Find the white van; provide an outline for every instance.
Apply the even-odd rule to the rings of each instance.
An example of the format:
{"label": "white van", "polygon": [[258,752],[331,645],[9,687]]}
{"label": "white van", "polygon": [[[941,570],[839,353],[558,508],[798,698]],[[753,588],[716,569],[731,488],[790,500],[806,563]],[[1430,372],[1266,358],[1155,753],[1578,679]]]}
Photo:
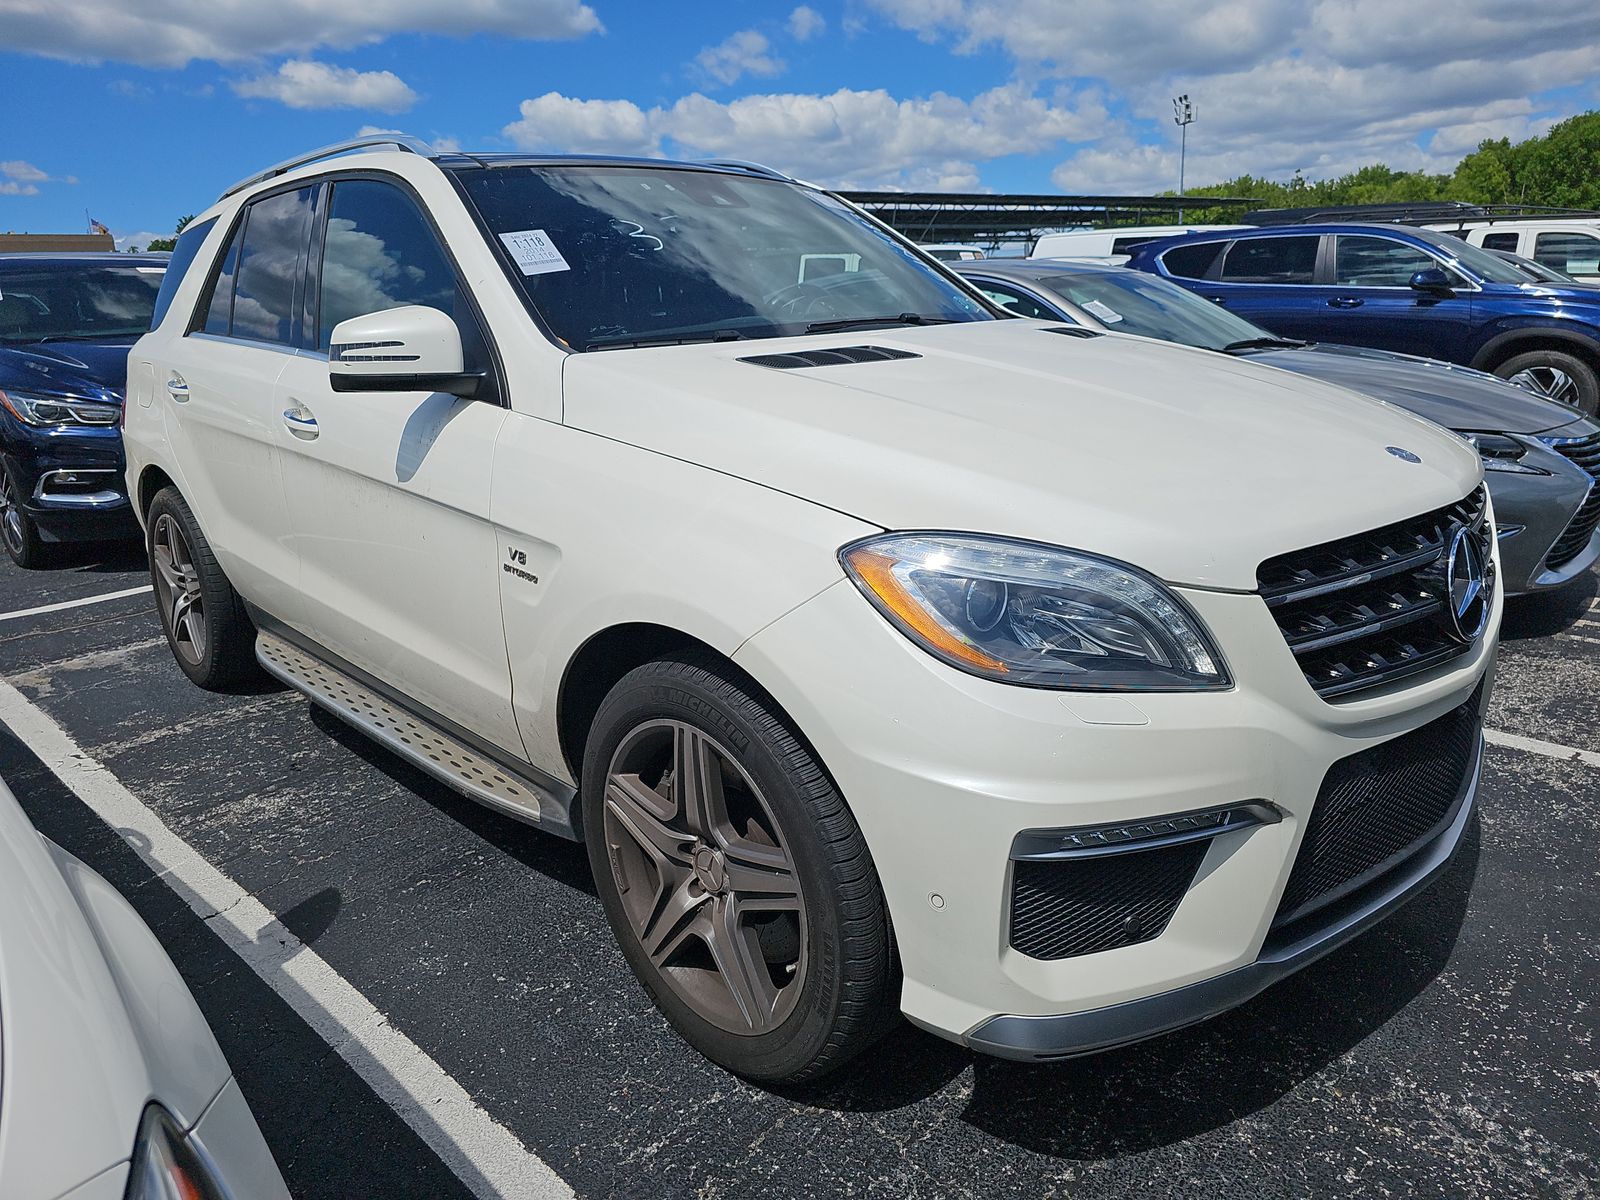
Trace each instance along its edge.
{"label": "white van", "polygon": [[1117,266],[1125,263],[1135,248],[1151,241],[1192,233],[1248,228],[1242,225],[1196,225],[1138,226],[1080,230],[1040,235],[1029,255],[1030,258],[1095,258]]}
{"label": "white van", "polygon": [[1600,283],[1600,216],[1588,218],[1496,220],[1473,224],[1459,222],[1431,224],[1427,228],[1452,234],[1486,249],[1511,252],[1564,272],[1580,281]]}

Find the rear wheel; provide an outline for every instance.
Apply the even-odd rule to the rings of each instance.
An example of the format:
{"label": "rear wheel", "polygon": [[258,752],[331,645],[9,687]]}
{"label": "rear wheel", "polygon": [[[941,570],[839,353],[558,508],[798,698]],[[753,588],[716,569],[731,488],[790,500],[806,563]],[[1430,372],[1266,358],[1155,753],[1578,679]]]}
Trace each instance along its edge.
{"label": "rear wheel", "polygon": [[894,1016],[894,959],[888,918],[876,873],[859,829],[825,772],[777,714],[727,667],[710,656],[653,662],[627,675],[603,702],[588,738],[583,775],[585,836],[602,903],[629,964],[677,1030],[708,1058],[739,1074],[764,1082],[799,1082],[840,1066],[873,1041]]}
{"label": "rear wheel", "polygon": [[1593,416],[1600,408],[1600,378],[1593,367],[1577,356],[1557,350],[1535,350],[1516,355],[1499,365],[1494,371],[1497,375],[1542,396],[1575,406]]}
{"label": "rear wheel", "polygon": [[0,464],[0,538],[10,559],[23,569],[36,569],[46,564],[47,549],[40,537],[37,526],[22,506],[23,497],[9,469]]}
{"label": "rear wheel", "polygon": [[208,690],[224,690],[261,674],[254,655],[255,631],[241,600],[228,581],[182,495],[170,486],[157,494],[147,514],[147,544],[153,588],[165,635],[177,663],[192,682]]}

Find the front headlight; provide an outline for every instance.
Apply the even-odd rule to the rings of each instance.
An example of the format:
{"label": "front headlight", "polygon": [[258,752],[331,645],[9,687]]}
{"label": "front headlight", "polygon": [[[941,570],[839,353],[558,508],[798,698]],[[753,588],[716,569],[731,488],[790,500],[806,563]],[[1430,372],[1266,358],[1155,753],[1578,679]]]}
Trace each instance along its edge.
{"label": "front headlight", "polygon": [[116,424],[120,410],[118,405],[86,400],[45,397],[11,391],[0,391],[0,403],[22,422],[34,426],[107,426]]}
{"label": "front headlight", "polygon": [[138,1133],[124,1200],[225,1200],[229,1194],[218,1178],[212,1163],[193,1138],[186,1136],[171,1115],[158,1104],[151,1104],[145,1110]]}
{"label": "front headlight", "polygon": [[1133,567],[1077,551],[1009,539],[957,533],[906,533],[877,536],[846,546],[839,554],[846,572],[861,591],[901,632],[929,653],[964,671],[997,681],[1040,687],[1104,691],[1224,689],[1230,682],[1224,665],[1197,617],[1160,582]]}
{"label": "front headlight", "polygon": [[1478,450],[1485,471],[1494,471],[1525,474],[1550,474],[1545,469],[1520,462],[1530,449],[1523,443],[1511,437],[1496,433],[1469,432],[1460,435]]}

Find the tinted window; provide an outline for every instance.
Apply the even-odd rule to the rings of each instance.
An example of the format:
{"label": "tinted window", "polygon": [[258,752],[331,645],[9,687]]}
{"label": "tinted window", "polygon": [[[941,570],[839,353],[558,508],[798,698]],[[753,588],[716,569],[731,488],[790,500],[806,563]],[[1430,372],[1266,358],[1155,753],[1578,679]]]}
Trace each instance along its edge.
{"label": "tinted window", "polygon": [[1177,246],[1161,255],[1160,261],[1170,275],[1182,278],[1201,279],[1206,277],[1216,260],[1219,253],[1227,243],[1219,241]]}
{"label": "tinted window", "polygon": [[238,264],[231,327],[232,336],[292,345],[297,293],[310,225],[313,188],[274,195],[249,206]]}
{"label": "tinted window", "polygon": [[1441,266],[1434,258],[1416,247],[1387,238],[1367,236],[1339,235],[1336,240],[1335,267],[1335,282],[1340,285],[1359,287],[1406,287],[1416,272]]}
{"label": "tinted window", "polygon": [[1482,240],[1483,247],[1490,250],[1517,251],[1519,234],[1513,232],[1487,233]]}
{"label": "tinted window", "polygon": [[1269,333],[1174,282],[1133,270],[1053,275],[1046,285],[1049,290],[1081,308],[1111,330],[1209,349],[1222,349],[1240,342],[1271,338]]}
{"label": "tinted window", "polygon": [[991,300],[1003,308],[1022,317],[1051,320],[1059,320],[1058,315],[1021,292],[989,280],[975,279],[971,281]]}
{"label": "tinted window", "polygon": [[161,323],[171,305],[174,293],[189,269],[204,240],[216,224],[216,218],[186,226],[179,236],[167,266],[167,270],[155,301],[149,328],[154,329]]}
{"label": "tinted window", "polygon": [[1319,238],[1313,236],[1259,238],[1237,241],[1227,250],[1221,274],[1223,280],[1240,283],[1290,284],[1308,284],[1313,283]]}
{"label": "tinted window", "polygon": [[165,268],[157,265],[115,265],[118,257],[109,254],[95,258],[46,265],[22,257],[0,266],[0,343],[25,344],[43,340],[128,341],[146,331]]}
{"label": "tinted window", "polygon": [[224,337],[229,333],[233,303],[234,281],[237,271],[237,265],[245,224],[241,221],[235,230],[227,248],[213,273],[209,284],[210,300],[202,331]]}
{"label": "tinted window", "polygon": [[454,315],[457,310],[457,287],[454,271],[430,226],[407,195],[392,185],[370,180],[337,181],[329,210],[321,270],[318,348],[326,348],[332,329],[345,319],[407,305],[425,305]]}
{"label": "tinted window", "polygon": [[1144,235],[1118,238],[1114,239],[1111,246],[1111,253],[1115,255],[1131,254],[1135,248],[1159,239],[1153,235]]}
{"label": "tinted window", "polygon": [[1589,275],[1600,274],[1600,237],[1574,232],[1542,232],[1537,235],[1533,258],[1539,263],[1573,275]]}

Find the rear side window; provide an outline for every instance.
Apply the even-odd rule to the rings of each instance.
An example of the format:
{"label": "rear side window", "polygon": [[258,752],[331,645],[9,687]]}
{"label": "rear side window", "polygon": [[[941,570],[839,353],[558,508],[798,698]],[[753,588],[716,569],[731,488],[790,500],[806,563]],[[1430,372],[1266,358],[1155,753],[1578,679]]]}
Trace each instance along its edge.
{"label": "rear side window", "polygon": [[1110,252],[1114,255],[1131,254],[1136,248],[1159,239],[1155,236],[1148,235],[1117,238],[1113,240]]}
{"label": "rear side window", "polygon": [[240,248],[244,231],[244,224],[242,220],[234,232],[225,252],[217,265],[209,285],[210,300],[202,332],[227,337],[230,328],[233,302],[234,284]]}
{"label": "rear side window", "polygon": [[312,187],[270,196],[249,206],[237,268],[231,328],[232,336],[289,345],[294,340],[294,315],[310,227],[313,191]]}
{"label": "rear side window", "polygon": [[1340,285],[1358,287],[1406,287],[1414,273],[1441,265],[1432,256],[1410,245],[1393,239],[1373,236],[1339,235],[1336,242],[1335,263],[1335,282]]}
{"label": "rear side window", "polygon": [[1179,278],[1202,279],[1207,276],[1226,242],[1204,242],[1196,244],[1176,246],[1161,255],[1160,261],[1169,274]]}
{"label": "rear side window", "polygon": [[1314,279],[1319,240],[1317,236],[1293,236],[1246,239],[1235,241],[1226,253],[1220,278],[1228,282],[1268,284],[1312,284]]}
{"label": "rear side window", "polygon": [[455,273],[433,230],[407,195],[392,185],[370,179],[335,182],[325,237],[320,284],[318,349],[327,347],[332,329],[345,319],[402,306],[425,305],[456,315],[457,289]]}
{"label": "rear side window", "polygon": [[178,238],[157,296],[151,318],[150,328],[154,329],[160,325],[171,305],[175,291],[187,273],[203,242],[216,224],[216,217],[206,221],[187,225]]}
{"label": "rear side window", "polygon": [[1537,235],[1533,256],[1538,263],[1575,275],[1589,275],[1600,274],[1600,237],[1576,232],[1542,232]]}
{"label": "rear side window", "polygon": [[1490,250],[1516,252],[1518,248],[1518,234],[1514,232],[1486,233],[1481,243],[1484,248]]}

